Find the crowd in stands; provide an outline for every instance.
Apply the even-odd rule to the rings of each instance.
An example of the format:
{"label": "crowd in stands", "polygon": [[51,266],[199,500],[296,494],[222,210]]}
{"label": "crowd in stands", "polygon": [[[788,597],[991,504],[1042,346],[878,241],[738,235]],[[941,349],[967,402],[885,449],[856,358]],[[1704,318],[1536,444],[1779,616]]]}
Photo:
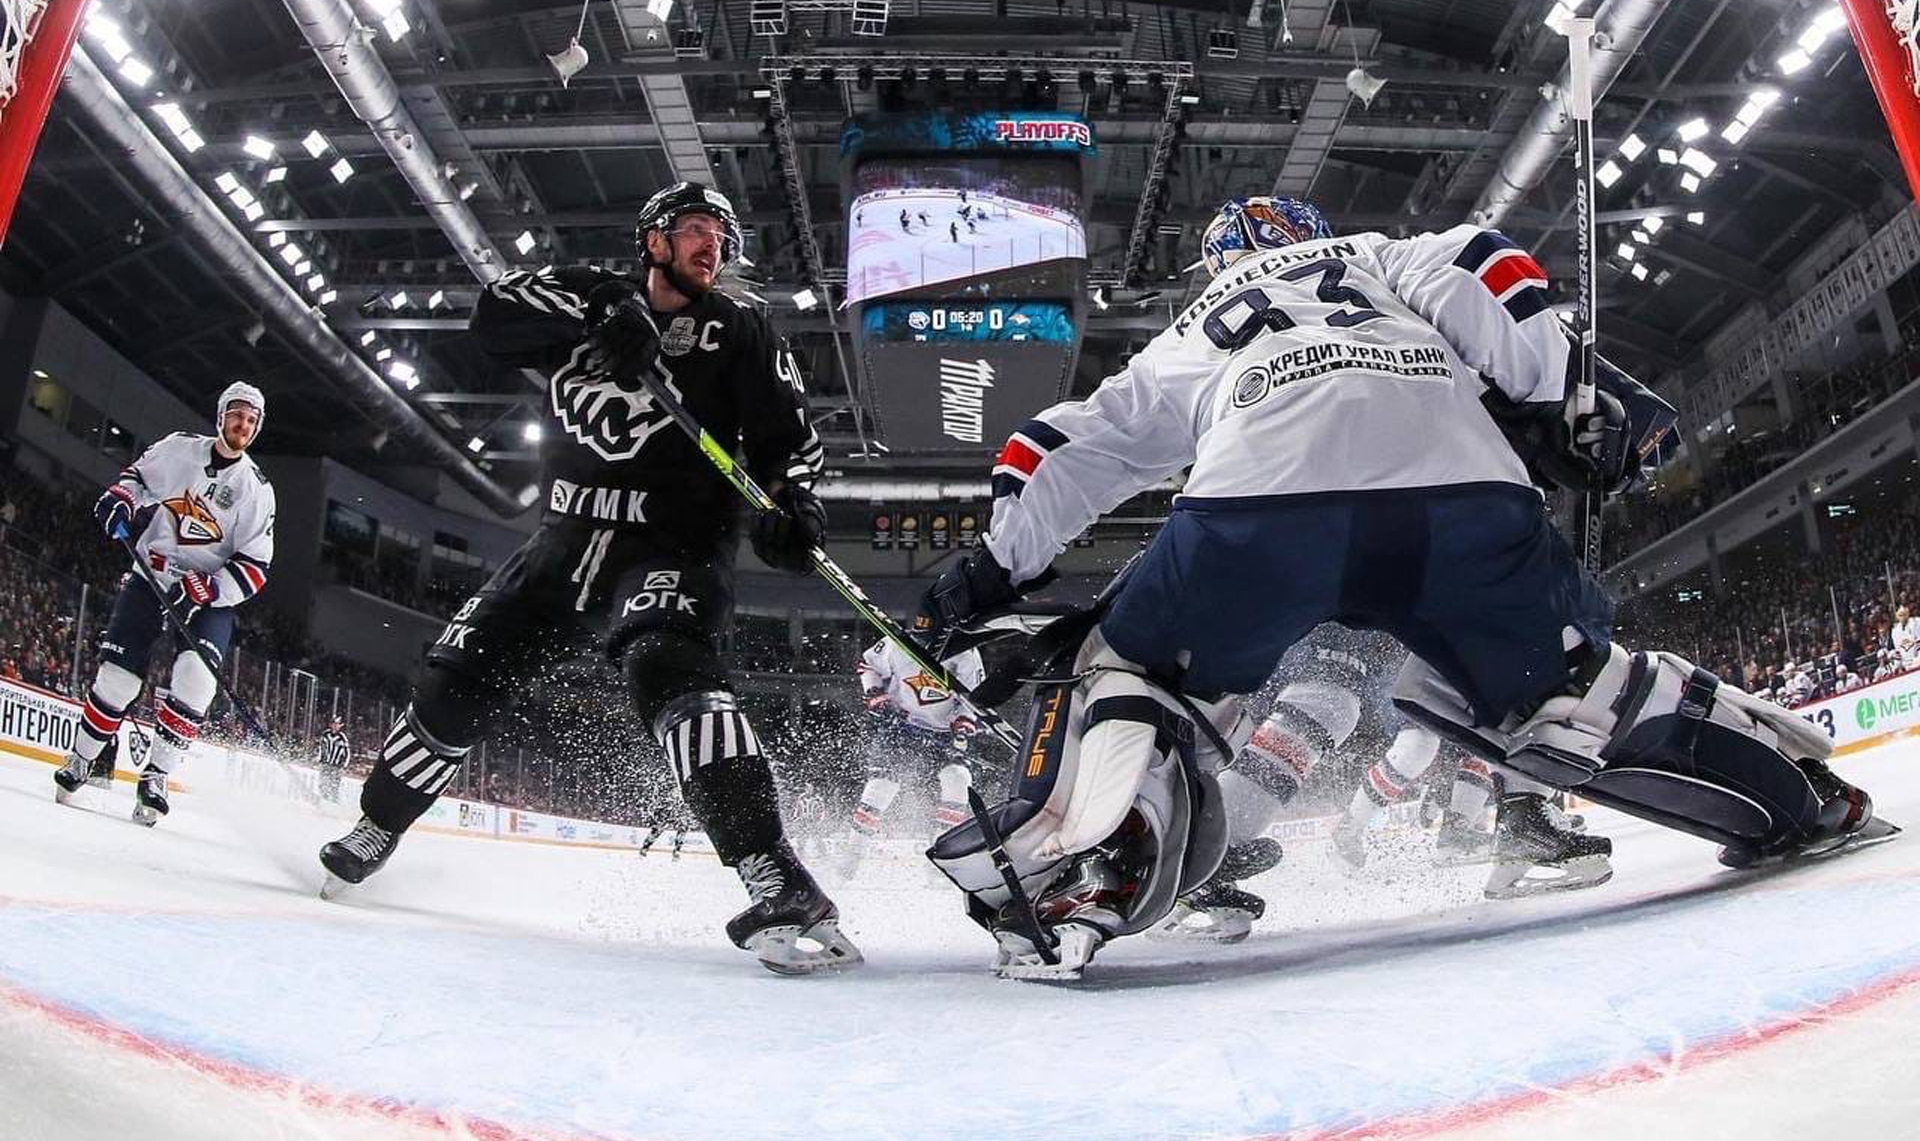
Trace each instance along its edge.
{"label": "crowd in stands", "polygon": [[[1711,468],[1702,481],[1684,477],[1671,480],[1666,493],[1628,500],[1615,511],[1609,523],[1615,541],[1633,549],[1674,530],[1750,486],[1881,403],[1920,376],[1920,339],[1909,338],[1902,353],[1874,358],[1822,377],[1795,382],[1799,406],[1793,419],[1779,429],[1731,441],[1715,452]],[[1692,442],[1695,447],[1712,447],[1712,442]]]}
{"label": "crowd in stands", "polygon": [[1620,636],[1625,645],[1670,648],[1742,687],[1790,707],[1842,693],[1920,666],[1920,568],[1920,495],[1911,495],[1896,506],[1830,521],[1819,556],[1795,549],[1752,558],[1730,573],[1718,597],[1707,591],[1682,603],[1670,592],[1625,603],[1620,612]]}

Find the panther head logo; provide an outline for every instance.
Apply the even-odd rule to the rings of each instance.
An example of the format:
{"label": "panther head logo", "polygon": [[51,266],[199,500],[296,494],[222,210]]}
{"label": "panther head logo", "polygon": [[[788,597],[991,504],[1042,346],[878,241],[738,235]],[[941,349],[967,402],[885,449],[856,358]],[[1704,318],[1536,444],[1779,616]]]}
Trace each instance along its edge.
{"label": "panther head logo", "polygon": [[[655,433],[671,424],[671,415],[656,404],[639,380],[620,380],[589,363],[590,346],[584,343],[577,347],[567,363],[554,372],[550,385],[552,412],[572,437],[607,461],[632,459]],[[683,399],[664,363],[660,365],[669,392],[677,399]]]}

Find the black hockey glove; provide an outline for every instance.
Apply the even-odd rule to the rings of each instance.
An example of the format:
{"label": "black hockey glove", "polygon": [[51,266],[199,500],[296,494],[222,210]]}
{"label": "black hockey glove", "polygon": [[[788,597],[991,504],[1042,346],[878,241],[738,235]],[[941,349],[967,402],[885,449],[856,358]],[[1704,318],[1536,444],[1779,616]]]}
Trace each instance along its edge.
{"label": "black hockey glove", "polygon": [[1673,447],[1670,434],[1678,416],[1673,407],[1603,358],[1596,359],[1595,409],[1585,416],[1568,417],[1564,404],[1515,404],[1491,386],[1482,401],[1537,481],[1581,492],[1597,490],[1610,497],[1642,485],[1652,469],[1669,456]]}
{"label": "black hockey glove", "polygon": [[945,570],[923,596],[913,624],[913,635],[934,659],[941,660],[947,656],[947,644],[955,629],[988,612],[1008,605],[1054,581],[1058,574],[1049,568],[1039,576],[1016,587],[987,547],[983,545]]}
{"label": "black hockey glove", "polygon": [[131,536],[136,503],[133,493],[121,483],[116,482],[109,485],[97,501],[94,508],[96,519],[105,535],[112,541]]}
{"label": "black hockey glove", "polygon": [[[659,337],[656,325],[643,300],[630,293],[611,304],[603,318],[591,328],[588,336],[595,366],[616,379],[632,379],[651,366],[658,353]],[[625,283],[610,283],[596,288],[590,298],[589,308],[591,313],[593,298],[615,286],[624,287]]]}
{"label": "black hockey glove", "polygon": [[796,574],[806,574],[812,570],[811,552],[823,542],[828,524],[824,506],[811,490],[798,484],[777,484],[770,494],[779,510],[761,512],[755,519],[751,541],[755,554],[770,567]]}

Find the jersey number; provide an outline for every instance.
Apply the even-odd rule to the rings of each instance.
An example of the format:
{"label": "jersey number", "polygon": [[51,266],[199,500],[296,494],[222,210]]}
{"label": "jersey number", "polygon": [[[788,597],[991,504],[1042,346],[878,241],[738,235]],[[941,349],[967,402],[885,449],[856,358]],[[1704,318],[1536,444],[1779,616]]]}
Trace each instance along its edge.
{"label": "jersey number", "polygon": [[[1264,333],[1284,331],[1298,324],[1286,312],[1274,304],[1265,291],[1257,287],[1250,287],[1228,298],[1202,323],[1203,332],[1214,345],[1224,351],[1238,351]],[[1280,274],[1281,280],[1296,281],[1319,275],[1316,299],[1330,304],[1355,306],[1349,309],[1337,309],[1326,316],[1325,324],[1340,328],[1353,327],[1386,315],[1372,307],[1368,298],[1358,290],[1341,284],[1347,266],[1338,259],[1329,258],[1306,263]]]}

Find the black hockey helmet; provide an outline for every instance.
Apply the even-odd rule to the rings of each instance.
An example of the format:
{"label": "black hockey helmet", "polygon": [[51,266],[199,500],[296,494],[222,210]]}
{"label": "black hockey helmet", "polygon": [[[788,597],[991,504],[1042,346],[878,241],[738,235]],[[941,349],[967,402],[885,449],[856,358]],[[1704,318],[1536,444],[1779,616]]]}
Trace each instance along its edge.
{"label": "black hockey helmet", "polygon": [[642,207],[636,225],[636,240],[643,265],[650,262],[646,246],[646,235],[655,229],[668,234],[677,220],[689,214],[706,214],[719,220],[725,229],[719,261],[721,268],[735,260],[743,250],[743,233],[736,214],[729,199],[721,192],[698,182],[682,181],[656,192]]}

